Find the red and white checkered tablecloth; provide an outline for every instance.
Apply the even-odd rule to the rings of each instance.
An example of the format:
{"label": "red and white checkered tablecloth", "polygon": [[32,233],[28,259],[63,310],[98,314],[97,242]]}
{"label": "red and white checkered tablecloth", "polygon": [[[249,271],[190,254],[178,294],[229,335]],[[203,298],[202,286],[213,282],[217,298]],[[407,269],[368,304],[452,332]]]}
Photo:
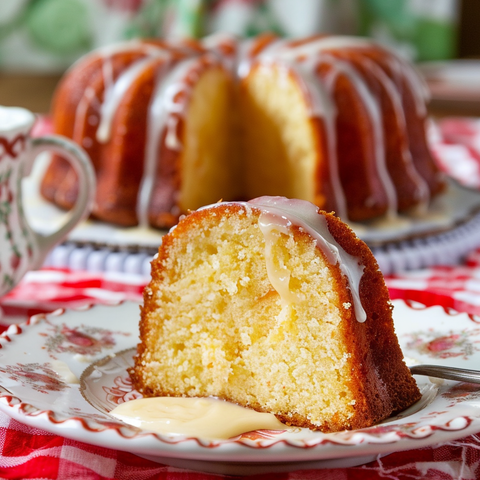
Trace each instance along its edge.
{"label": "red and white checkered tablecloth", "polygon": [[429,138],[432,151],[440,168],[446,172],[464,186],[480,190],[480,118],[447,117],[432,123],[429,132]]}
{"label": "red and white checkered tablecloth", "polygon": [[[0,479],[37,479],[134,480],[213,480],[226,477],[184,470],[155,463],[127,453],[85,444],[21,424],[0,412]],[[0,301],[4,315],[0,323],[0,330],[11,322],[20,322],[33,313],[55,310],[60,307],[77,307],[83,304],[113,302],[123,299],[140,300],[143,287],[149,279],[143,276],[115,273],[90,273],[53,269],[45,269],[29,273],[17,287]],[[418,479],[469,480],[480,478],[480,433],[441,445],[387,455],[365,465],[356,467],[266,474],[249,477],[258,480],[299,480],[322,479],[350,480],[377,479],[407,480]],[[474,314],[480,314],[480,249],[471,253],[462,265],[429,268],[386,277],[392,298],[416,300],[427,305],[441,305]],[[480,122],[476,120],[447,119],[437,124],[434,134],[433,146],[436,156],[447,171],[455,169],[457,178],[475,188],[480,185],[480,151]]]}

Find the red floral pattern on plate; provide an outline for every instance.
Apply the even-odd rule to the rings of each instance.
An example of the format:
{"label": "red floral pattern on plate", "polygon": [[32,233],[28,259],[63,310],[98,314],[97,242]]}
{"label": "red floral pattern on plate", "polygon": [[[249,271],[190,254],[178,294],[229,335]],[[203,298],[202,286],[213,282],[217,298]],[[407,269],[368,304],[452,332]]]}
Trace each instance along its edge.
{"label": "red floral pattern on plate", "polygon": [[461,402],[471,401],[475,401],[480,399],[480,385],[476,384],[462,382],[454,385],[453,387],[446,392],[442,394],[442,398],[450,399],[453,401],[447,406],[450,408]]}
{"label": "red floral pattern on plate", "polygon": [[460,357],[466,360],[476,352],[480,352],[480,329],[471,329],[452,332],[447,335],[440,334],[431,328],[429,331],[417,331],[407,335],[413,339],[406,344],[409,349],[418,351],[419,353],[427,355],[433,358],[448,359],[446,358]]}
{"label": "red floral pattern on plate", "polygon": [[23,364],[17,363],[19,364],[12,365],[0,366],[0,371],[8,376],[8,378],[19,383],[24,387],[29,387],[40,393],[48,394],[50,392],[56,392],[71,388],[65,382],[61,380],[58,374],[53,370],[49,364],[41,364],[37,363]]}
{"label": "red floral pattern on plate", "polygon": [[114,386],[102,386],[102,388],[106,393],[106,401],[113,404],[118,405],[125,402],[139,398],[143,398],[143,395],[133,388],[132,381],[128,375],[124,376],[118,375],[114,380]]}
{"label": "red floral pattern on plate", "polygon": [[52,334],[41,333],[42,336],[46,336],[45,346],[50,353],[67,353],[83,355],[95,355],[101,352],[105,349],[112,349],[116,344],[114,334],[121,335],[127,335],[123,332],[116,332],[106,329],[84,325],[78,327],[72,328],[63,323],[59,325],[52,325],[50,330]]}

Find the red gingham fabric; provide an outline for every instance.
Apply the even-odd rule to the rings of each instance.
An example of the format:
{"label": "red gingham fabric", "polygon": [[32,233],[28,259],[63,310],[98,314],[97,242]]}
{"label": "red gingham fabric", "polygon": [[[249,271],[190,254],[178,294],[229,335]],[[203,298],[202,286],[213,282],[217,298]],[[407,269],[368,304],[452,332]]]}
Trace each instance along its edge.
{"label": "red gingham fabric", "polygon": [[431,149],[441,169],[442,169],[461,184],[467,187],[478,189],[480,188],[480,119],[476,118],[462,118],[448,117],[433,123],[429,133]]}
{"label": "red gingham fabric", "polygon": [[440,305],[462,312],[466,312],[471,314],[480,315],[480,249],[472,252],[466,259],[464,265],[456,266],[438,266],[394,275],[386,276],[386,282],[392,299],[401,299],[417,301],[427,306]]}
{"label": "red gingham fabric", "polygon": [[116,303],[122,300],[141,300],[144,286],[148,283],[148,278],[138,275],[115,273],[94,274],[86,272],[71,272],[65,269],[51,269],[28,272],[19,286],[2,298],[0,304],[3,314],[11,320],[21,321],[37,313],[50,312],[58,308],[66,307],[75,308],[86,304],[97,303]]}
{"label": "red gingham fabric", "polygon": [[[0,479],[23,479],[48,480],[52,479],[117,480],[217,480],[223,478],[239,478],[190,471],[167,466],[143,459],[130,453],[117,451],[81,443],[26,426],[10,418],[4,414],[0,414]],[[480,478],[480,437],[476,434],[463,439],[438,446],[390,454],[366,465],[342,469],[304,470],[293,472],[256,475],[248,477],[253,480],[312,480],[323,479],[346,480],[380,479],[409,480],[416,479],[473,480]]]}

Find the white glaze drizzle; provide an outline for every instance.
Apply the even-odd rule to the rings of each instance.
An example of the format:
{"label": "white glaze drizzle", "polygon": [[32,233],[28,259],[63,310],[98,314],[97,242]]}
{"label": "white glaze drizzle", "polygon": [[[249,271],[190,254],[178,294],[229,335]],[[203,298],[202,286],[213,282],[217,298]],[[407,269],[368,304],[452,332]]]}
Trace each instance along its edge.
{"label": "white glaze drizzle", "polygon": [[[245,202],[223,202],[202,207],[198,210],[216,208],[221,205],[241,205],[248,215],[252,207],[260,210],[264,225],[259,224],[260,228],[265,230],[267,234],[269,230],[276,228],[279,232],[288,233],[291,226],[296,225],[312,236],[316,242],[316,246],[321,249],[330,265],[339,265],[340,270],[347,278],[353,301],[354,310],[357,321],[363,323],[367,317],[360,298],[360,282],[363,275],[364,267],[358,258],[347,253],[338,243],[329,231],[325,216],[320,213],[318,207],[307,201],[275,196],[264,196]],[[283,293],[288,289],[287,279],[278,279],[284,272],[273,272],[274,282],[279,288],[279,290],[272,284],[279,294],[289,301],[295,301],[295,297],[289,297]]]}
{"label": "white glaze drizzle", "polygon": [[95,91],[92,87],[87,87],[84,92],[82,97],[77,106],[75,113],[72,139],[84,147],[88,146],[90,145],[85,145],[85,141],[89,142],[93,141],[89,138],[83,138],[84,125],[86,121],[86,116],[88,112],[88,108],[95,99]]}
{"label": "white glaze drizzle", "polygon": [[[101,143],[106,143],[110,140],[111,134],[111,129],[114,116],[125,94],[142,72],[153,64],[156,60],[149,57],[138,59],[121,73],[115,82],[105,80],[106,87],[104,95],[104,100],[100,109],[100,121],[96,133],[97,140]],[[111,62],[104,62],[105,66]]]}
{"label": "white glaze drizzle", "polygon": [[[388,75],[374,62],[367,58],[363,60],[368,66],[369,71],[381,82],[392,104],[397,122],[397,126],[402,129],[402,135],[407,135],[407,131],[406,122],[401,99],[400,94],[394,83]],[[400,153],[408,176],[417,187],[417,192],[416,196],[425,206],[429,203],[430,195],[428,185],[415,168],[411,154],[406,145],[401,145],[404,147]]]}
{"label": "white glaze drizzle", "polygon": [[[234,74],[237,65],[239,52],[239,42],[233,35],[221,33],[216,33],[203,38],[201,42],[202,46],[217,57],[217,60],[221,62],[226,70]],[[225,52],[225,48],[231,49],[231,53],[227,54]]]}
{"label": "white glaze drizzle", "polygon": [[[356,92],[360,97],[369,117],[372,130],[375,165],[375,171],[370,172],[372,177],[378,175],[386,195],[388,208],[387,215],[394,218],[397,214],[397,199],[394,185],[388,171],[386,163],[382,116],[378,98],[374,96],[359,73],[350,63],[328,55],[323,58],[330,64],[334,64],[335,68],[326,82],[333,98],[335,84],[340,74],[344,74],[354,86]],[[366,166],[371,166],[370,162],[367,162]]]}
{"label": "white glaze drizzle", "polygon": [[427,116],[427,110],[426,105],[430,95],[426,82],[422,76],[418,73],[413,65],[409,62],[396,55],[395,52],[388,50],[391,55],[388,58],[390,63],[390,67],[397,77],[397,85],[399,89],[404,78],[413,96],[413,98],[417,115],[423,118]]}
{"label": "white glaze drizzle", "polygon": [[347,277],[353,301],[356,320],[363,323],[366,319],[366,313],[362,305],[359,291],[361,278],[363,274],[364,266],[360,264],[359,259],[347,253],[338,243],[330,233],[326,220],[317,207],[309,202],[301,200],[291,200],[284,197],[260,197],[248,202],[248,203],[261,210],[262,214],[276,215],[279,229],[286,228],[285,219],[291,225],[296,225],[302,228],[316,240],[317,247],[321,249],[328,261],[333,265],[338,265],[342,273]]}
{"label": "white glaze drizzle", "polygon": [[289,284],[290,284],[291,273],[289,269],[283,264],[276,262],[272,250],[275,240],[273,232],[277,231],[287,235],[291,235],[290,228],[292,224],[289,219],[283,216],[280,217],[270,212],[262,211],[258,223],[260,229],[265,239],[265,254],[267,273],[271,284],[280,296],[283,306],[288,307],[298,301],[297,295],[291,291]]}
{"label": "white glaze drizzle", "polygon": [[329,179],[332,186],[332,191],[334,196],[335,208],[337,215],[341,218],[348,219],[348,214],[346,197],[341,183],[337,150],[337,144],[336,121],[337,111],[332,92],[323,82],[321,82],[316,74],[316,69],[319,64],[319,59],[312,56],[290,67],[297,75],[300,80],[300,84],[305,83],[303,89],[309,96],[310,113],[311,117],[318,116],[322,118],[326,134],[326,142],[329,170]]}
{"label": "white glaze drizzle", "polygon": [[[190,88],[186,83],[182,81],[198,61],[198,56],[179,63],[169,70],[170,65],[166,65],[159,75],[150,103],[148,111],[146,142],[144,162],[144,170],[137,199],[137,216],[140,228],[148,226],[148,208],[153,190],[154,180],[156,175],[158,155],[163,132],[167,127],[166,140],[167,147],[173,150],[179,150],[183,147],[177,135],[176,120],[171,114],[183,115],[189,98]],[[176,95],[181,92],[186,93],[181,102],[176,101]]]}
{"label": "white glaze drizzle", "polygon": [[369,48],[373,47],[383,49],[386,53],[391,65],[392,71],[396,71],[400,78],[405,78],[411,90],[414,97],[417,113],[420,116],[426,116],[426,100],[428,100],[429,94],[428,88],[426,83],[422,76],[417,72],[412,64],[400,56],[394,50],[382,45],[381,47],[376,43],[368,39],[349,36],[327,36],[308,43],[304,43],[290,48],[282,56],[307,56],[324,51],[333,50],[357,48]]}

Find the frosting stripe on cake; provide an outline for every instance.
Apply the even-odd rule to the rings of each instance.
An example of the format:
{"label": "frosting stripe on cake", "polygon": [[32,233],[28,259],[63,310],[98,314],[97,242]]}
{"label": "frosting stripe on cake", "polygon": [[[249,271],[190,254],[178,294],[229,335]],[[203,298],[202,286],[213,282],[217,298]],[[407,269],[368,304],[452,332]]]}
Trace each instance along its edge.
{"label": "frosting stripe on cake", "polygon": [[[365,57],[364,61],[368,68],[370,73],[378,79],[385,89],[394,110],[397,123],[397,126],[401,128],[404,135],[407,134],[405,115],[403,110],[401,97],[399,92],[391,78],[376,64],[371,60]],[[427,182],[422,178],[415,168],[410,151],[406,148],[402,148],[401,154],[407,174],[417,187],[417,198],[420,199],[423,205],[427,205],[430,198],[430,195]],[[415,103],[419,103],[418,97]]]}
{"label": "frosting stripe on cake", "polygon": [[[156,60],[148,57],[139,59],[135,62],[121,74],[115,82],[111,81],[105,81],[107,87],[104,96],[104,100],[100,109],[100,121],[96,133],[96,137],[99,142],[104,143],[110,140],[111,134],[111,128],[113,119],[123,97],[127,91],[143,71],[156,63]],[[104,62],[105,65],[111,62]]]}
{"label": "frosting stripe on cake", "polygon": [[[240,205],[248,211],[253,207],[261,211],[259,226],[263,234],[267,236],[270,230],[275,229],[288,235],[288,229],[293,225],[302,228],[314,238],[330,264],[334,265],[338,264],[341,271],[348,279],[356,318],[360,323],[365,322],[367,317],[360,298],[360,283],[364,269],[358,258],[347,253],[338,243],[330,233],[324,216],[318,213],[318,208],[309,202],[295,199],[288,199],[284,197],[260,197],[246,202],[224,202],[200,208],[201,210],[227,204]],[[288,272],[275,271],[267,264],[267,269],[272,285],[286,303],[293,303],[297,300],[288,289]]]}
{"label": "frosting stripe on cake", "polygon": [[340,60],[327,54],[322,60],[335,67],[333,71],[329,73],[325,82],[333,99],[335,84],[341,74],[345,75],[354,86],[356,91],[359,95],[366,110],[372,130],[372,139],[374,147],[375,171],[371,173],[372,177],[378,175],[383,187],[388,203],[388,209],[387,214],[390,216],[396,216],[397,206],[397,200],[395,192],[395,188],[386,166],[384,138],[382,124],[382,115],[378,100],[372,93],[361,76],[352,65],[345,61]]}
{"label": "frosting stripe on cake", "polygon": [[140,226],[148,226],[148,208],[153,188],[154,179],[156,174],[160,143],[164,130],[167,129],[165,141],[169,148],[175,150],[181,150],[181,143],[176,131],[177,117],[171,115],[174,113],[178,115],[184,114],[185,102],[179,103],[175,99],[178,93],[182,92],[186,93],[190,87],[185,82],[181,82],[194,64],[198,62],[198,57],[178,63],[169,73],[167,67],[159,73],[157,81],[148,110],[147,131],[144,164],[144,171],[139,190],[137,204],[137,214]]}

